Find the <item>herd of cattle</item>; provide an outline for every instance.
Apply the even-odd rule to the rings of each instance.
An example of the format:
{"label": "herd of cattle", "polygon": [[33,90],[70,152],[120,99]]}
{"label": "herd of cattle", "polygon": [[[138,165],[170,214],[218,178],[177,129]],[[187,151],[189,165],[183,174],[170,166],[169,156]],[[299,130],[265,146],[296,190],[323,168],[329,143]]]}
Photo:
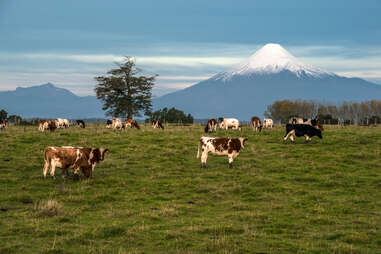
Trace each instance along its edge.
{"label": "herd of cattle", "polygon": [[[50,146],[45,149],[44,158],[43,176],[46,177],[48,169],[50,168],[50,175],[54,177],[56,167],[58,167],[68,174],[68,169],[72,168],[77,176],[79,171],[87,178],[92,177],[95,166],[103,160],[108,149],[102,148],[75,147],[69,146],[58,147],[54,146]],[[199,141],[198,147],[197,158],[200,158],[200,148],[201,150],[201,166],[206,167],[207,158],[209,153],[216,155],[225,155],[228,157],[229,167],[232,167],[233,160],[237,157],[248,139],[246,137],[232,138],[218,138],[202,136]],[[312,137],[315,136],[322,138],[323,127],[318,119],[305,119],[292,117],[286,125],[286,132],[283,138],[285,142],[289,137],[293,142],[296,137],[305,137],[306,142],[310,142]],[[219,118],[218,121],[214,118],[208,120],[204,129],[205,133],[216,132],[218,127],[223,130],[241,130],[242,127],[238,119],[232,118]],[[58,118],[54,120],[40,120],[38,124],[38,129],[43,132],[47,130],[53,131],[59,128],[67,128],[71,125],[68,119]],[[118,118],[114,118],[106,121],[106,128],[121,130],[128,128],[134,128],[139,130],[140,126],[136,120],[127,119],[123,122]],[[265,118],[262,123],[259,117],[252,117],[250,124],[254,132],[261,132],[262,129],[271,129],[275,126],[273,120],[269,118]],[[164,130],[162,123],[158,120],[152,120],[152,128],[159,128]],[[8,120],[0,121],[0,131],[8,127]],[[81,128],[85,128],[85,122],[82,120],[75,120],[76,124]]]}

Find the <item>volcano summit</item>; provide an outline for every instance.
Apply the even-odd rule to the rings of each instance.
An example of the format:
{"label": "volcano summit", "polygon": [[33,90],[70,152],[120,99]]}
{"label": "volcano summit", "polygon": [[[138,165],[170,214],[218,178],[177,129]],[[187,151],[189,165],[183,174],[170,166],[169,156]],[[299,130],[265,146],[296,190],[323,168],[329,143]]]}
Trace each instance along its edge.
{"label": "volcano summit", "polygon": [[336,103],[344,100],[361,101],[373,99],[381,99],[381,86],[358,78],[347,78],[304,63],[299,60],[278,44],[266,44],[246,60],[229,70],[217,74],[209,79],[200,82],[188,88],[159,97],[154,100],[154,108],[159,109],[165,107],[175,107],[198,118],[222,117],[236,117],[245,121],[255,115],[262,116],[267,106],[276,100],[291,99],[312,99],[320,101],[328,101]]}

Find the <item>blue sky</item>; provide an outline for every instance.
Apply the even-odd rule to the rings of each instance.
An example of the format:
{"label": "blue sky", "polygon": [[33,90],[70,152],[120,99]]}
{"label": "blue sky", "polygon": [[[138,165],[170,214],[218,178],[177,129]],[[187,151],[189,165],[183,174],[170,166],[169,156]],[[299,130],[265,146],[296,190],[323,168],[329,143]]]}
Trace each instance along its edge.
{"label": "blue sky", "polygon": [[309,64],[349,77],[360,77],[381,84],[381,1],[253,1],[196,0],[150,1],[100,1],[92,0],[38,1],[0,0],[0,90],[10,90],[20,86],[28,86],[51,82],[61,87],[67,88],[80,95],[91,95],[95,84],[94,76],[101,75],[114,66],[113,62],[121,60],[123,56],[135,56],[137,66],[143,69],[146,74],[159,74],[155,91],[157,95],[192,85],[217,73],[230,68],[249,56],[266,43],[279,43],[294,55]]}

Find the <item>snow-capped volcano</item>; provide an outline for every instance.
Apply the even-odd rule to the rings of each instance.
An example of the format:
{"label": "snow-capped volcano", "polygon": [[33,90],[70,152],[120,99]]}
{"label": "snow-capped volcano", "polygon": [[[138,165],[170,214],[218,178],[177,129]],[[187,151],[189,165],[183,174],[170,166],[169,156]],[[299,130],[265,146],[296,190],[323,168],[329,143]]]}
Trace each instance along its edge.
{"label": "snow-capped volcano", "polygon": [[175,107],[198,118],[234,117],[247,120],[254,116],[262,116],[268,105],[272,104],[275,100],[292,99],[309,99],[337,103],[341,101],[362,101],[381,98],[381,86],[358,78],[346,78],[310,65],[303,63],[278,44],[267,44],[246,60],[229,70],[217,74],[210,78],[185,89],[156,98],[153,102],[155,110],[165,107]]}
{"label": "snow-capped volcano", "polygon": [[270,43],[267,44],[257,51],[246,60],[229,70],[218,74],[213,78],[217,79],[228,80],[237,75],[244,75],[249,76],[254,74],[263,75],[277,73],[284,71],[289,71],[296,74],[299,78],[306,75],[316,77],[334,76],[335,74],[302,62],[291,54],[279,44]]}

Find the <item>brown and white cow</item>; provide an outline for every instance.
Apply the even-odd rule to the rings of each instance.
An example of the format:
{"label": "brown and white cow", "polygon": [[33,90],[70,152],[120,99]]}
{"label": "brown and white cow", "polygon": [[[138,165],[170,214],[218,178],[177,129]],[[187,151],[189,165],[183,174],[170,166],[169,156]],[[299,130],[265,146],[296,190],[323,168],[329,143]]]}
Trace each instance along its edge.
{"label": "brown and white cow", "polygon": [[137,122],[136,120],[128,119],[126,119],[124,123],[124,129],[129,128],[127,127],[132,128],[140,129],[140,127]]}
{"label": "brown and white cow", "polygon": [[44,178],[46,178],[47,172],[50,167],[50,175],[54,177],[56,166],[66,171],[69,167],[74,169],[74,174],[76,174],[80,171],[88,178],[92,175],[96,164],[104,160],[105,153],[109,150],[108,149],[100,148],[88,148],[67,146],[59,147],[54,146],[45,147],[43,174]]}
{"label": "brown and white cow", "polygon": [[273,120],[269,118],[264,118],[263,123],[263,129],[272,129],[274,125]]}
{"label": "brown and white cow", "polygon": [[227,129],[232,128],[234,130],[241,130],[241,126],[239,120],[235,118],[219,118],[219,128],[222,129],[229,130]]}
{"label": "brown and white cow", "polygon": [[152,128],[157,129],[155,128],[160,128],[164,130],[164,128],[160,121],[161,120],[152,120]]}
{"label": "brown and white cow", "polygon": [[43,132],[47,130],[53,131],[57,128],[56,121],[54,120],[39,120],[38,127],[39,131],[42,131]]}
{"label": "brown and white cow", "polygon": [[260,118],[255,116],[256,117],[252,117],[251,120],[251,125],[254,131],[256,132],[260,132],[262,130],[262,126]]}
{"label": "brown and white cow", "polygon": [[3,119],[5,120],[0,120],[0,130],[4,130],[4,129],[8,128],[8,119]]}
{"label": "brown and white cow", "polygon": [[213,132],[216,132],[217,126],[217,120],[214,118],[212,118],[208,120],[207,125],[206,125],[204,130],[205,132],[206,133],[211,132],[215,131]]}
{"label": "brown and white cow", "polygon": [[303,124],[307,124],[319,129],[322,131],[324,130],[324,128],[319,119],[312,119],[311,118],[307,119],[307,120],[303,122]]}
{"label": "brown and white cow", "polygon": [[68,119],[58,118],[55,120],[57,128],[65,128],[65,129],[69,127],[70,125],[70,123]]}
{"label": "brown and white cow", "polygon": [[198,149],[197,158],[201,157],[200,156],[200,146],[202,151],[201,158],[201,166],[206,169],[206,163],[209,151],[210,152],[215,155],[228,155],[229,167],[232,168],[232,164],[234,159],[239,155],[240,150],[244,148],[245,141],[249,140],[243,137],[237,138],[221,138],[205,137],[201,137],[198,145]]}

